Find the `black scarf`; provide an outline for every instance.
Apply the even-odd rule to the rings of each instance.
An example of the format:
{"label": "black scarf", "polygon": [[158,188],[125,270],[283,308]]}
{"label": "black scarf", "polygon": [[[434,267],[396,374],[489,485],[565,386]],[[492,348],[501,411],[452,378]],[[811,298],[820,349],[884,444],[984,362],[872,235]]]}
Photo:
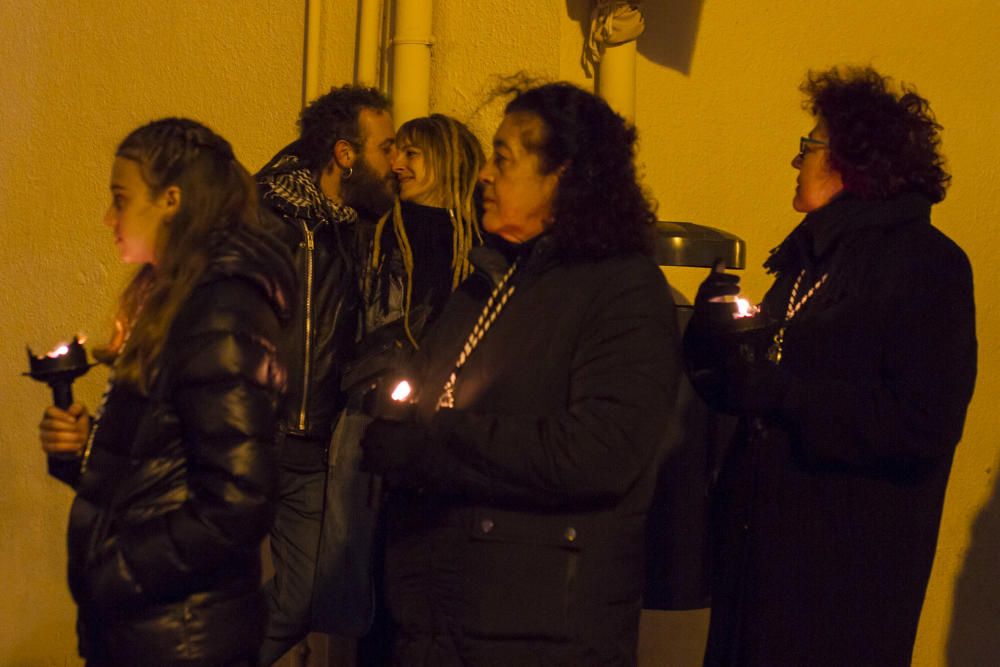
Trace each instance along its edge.
{"label": "black scarf", "polygon": [[805,271],[804,283],[809,285],[826,272],[830,277],[823,291],[828,299],[844,294],[856,294],[865,289],[871,268],[877,265],[884,247],[879,238],[907,224],[930,224],[930,201],[919,193],[903,193],[892,199],[875,201],[864,200],[850,193],[844,192],[822,207],[807,214],[800,224],[772,251],[764,264],[765,269],[779,278],[795,276],[801,271]]}

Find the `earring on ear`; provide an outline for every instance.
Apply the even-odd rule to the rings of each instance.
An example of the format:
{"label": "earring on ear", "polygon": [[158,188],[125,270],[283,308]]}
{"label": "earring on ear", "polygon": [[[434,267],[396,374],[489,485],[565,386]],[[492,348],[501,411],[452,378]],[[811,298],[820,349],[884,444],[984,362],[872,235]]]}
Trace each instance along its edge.
{"label": "earring on ear", "polygon": [[352,177],[353,173],[353,169],[352,167],[348,167],[343,173],[342,178],[342,180],[348,180]]}

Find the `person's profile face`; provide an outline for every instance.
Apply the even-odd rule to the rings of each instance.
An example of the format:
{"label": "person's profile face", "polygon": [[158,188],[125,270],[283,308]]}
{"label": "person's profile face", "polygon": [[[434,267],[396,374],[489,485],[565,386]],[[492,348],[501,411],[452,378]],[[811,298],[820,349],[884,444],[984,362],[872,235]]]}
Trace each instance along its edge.
{"label": "person's profile face", "polygon": [[344,202],[348,205],[376,218],[390,208],[396,195],[397,183],[391,168],[394,154],[395,134],[391,117],[387,112],[374,110],[365,108],[359,113],[359,127],[364,138],[363,148],[353,163],[350,177],[342,181],[342,193]]}
{"label": "person's profile face", "polygon": [[392,162],[392,168],[398,183],[399,197],[402,201],[408,201],[422,205],[442,208],[445,205],[436,180],[430,160],[425,150],[413,143],[408,139],[397,139],[396,152]]}
{"label": "person's profile face", "polygon": [[544,128],[541,119],[533,113],[517,112],[505,115],[494,137],[493,153],[480,172],[480,181],[483,187],[483,211],[482,223],[485,230],[514,243],[527,241],[542,233],[551,218],[559,180],[559,170],[542,174],[539,155],[526,147],[525,142],[533,144],[542,137]]}
{"label": "person's profile face", "polygon": [[794,210],[805,214],[824,206],[843,190],[843,182],[839,172],[832,168],[829,159],[829,136],[824,122],[820,119],[802,144],[803,150],[792,160],[792,166],[799,171],[793,203]]}
{"label": "person's profile face", "polygon": [[110,188],[112,200],[104,216],[103,223],[112,229],[116,246],[122,261],[131,264],[155,263],[155,252],[157,236],[166,219],[171,216],[176,206],[170,199],[167,190],[155,197],[143,178],[139,165],[136,161],[122,157],[116,157],[112,167]]}

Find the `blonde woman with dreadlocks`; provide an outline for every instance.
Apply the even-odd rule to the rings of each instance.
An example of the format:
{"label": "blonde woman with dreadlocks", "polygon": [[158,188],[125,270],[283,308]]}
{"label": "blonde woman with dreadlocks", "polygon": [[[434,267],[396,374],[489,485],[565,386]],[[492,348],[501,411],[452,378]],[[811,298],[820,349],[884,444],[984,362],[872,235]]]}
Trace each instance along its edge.
{"label": "blonde woman with dreadlocks", "polygon": [[[468,250],[481,242],[475,199],[477,175],[485,160],[479,141],[463,123],[444,115],[435,114],[407,121],[397,132],[393,169],[399,184],[399,199],[391,210],[368,230],[368,239],[361,242],[365,265],[360,277],[362,296],[357,352],[345,371],[343,385],[349,397],[334,432],[331,448],[326,504],[329,509],[324,519],[317,578],[325,592],[316,592],[313,603],[322,618],[334,619],[332,631],[356,636],[368,630],[373,617],[371,577],[379,567],[372,551],[379,504],[372,478],[358,472],[359,440],[369,420],[364,402],[373,384],[403,370],[418,347],[422,331],[438,315],[450,294],[470,272]],[[375,664],[380,658],[364,654],[368,645],[377,653],[384,642],[361,642],[360,664]]]}
{"label": "blonde woman with dreadlocks", "polygon": [[121,298],[113,337],[104,356],[111,365],[110,383],[93,424],[83,404],[45,410],[39,434],[52,474],[77,490],[68,527],[69,585],[78,607],[79,649],[88,667],[205,665],[239,667],[255,664],[267,612],[260,588],[260,544],[271,522],[277,488],[274,446],[277,403],[284,386],[285,368],[275,352],[281,326],[294,299],[294,278],[287,250],[260,228],[254,183],[223,138],[191,119],[166,118],[135,129],[118,147],[111,172],[110,205],[104,218],[123,262],[140,267]]}
{"label": "blonde woman with dreadlocks", "polygon": [[451,292],[470,272],[468,252],[472,245],[481,241],[474,202],[477,173],[484,161],[483,151],[478,141],[465,125],[445,115],[433,115],[408,121],[398,130],[393,170],[399,184],[399,197],[392,211],[381,219],[376,227],[369,260],[370,267],[364,286],[366,305],[364,332],[368,333],[396,320],[401,322],[407,340],[415,349],[420,328],[436,315]]}

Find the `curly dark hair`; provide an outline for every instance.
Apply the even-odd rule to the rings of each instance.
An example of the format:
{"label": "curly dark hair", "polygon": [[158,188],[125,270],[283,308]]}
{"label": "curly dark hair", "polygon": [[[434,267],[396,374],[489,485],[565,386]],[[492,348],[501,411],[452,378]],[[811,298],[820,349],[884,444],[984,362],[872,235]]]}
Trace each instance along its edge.
{"label": "curly dark hair", "polygon": [[318,172],[328,165],[333,155],[334,146],[338,140],[346,140],[358,151],[363,150],[364,141],[359,124],[359,116],[363,109],[389,112],[390,104],[386,96],[375,88],[352,85],[345,85],[331,90],[308,105],[301,113],[298,123],[300,134],[298,155],[304,167],[314,172]]}
{"label": "curly dark hair", "polygon": [[636,131],[603,100],[569,83],[559,82],[527,87],[531,81],[517,76],[496,92],[515,96],[506,104],[505,113],[532,113],[542,121],[542,131],[535,141],[525,144],[525,148],[539,155],[542,173],[550,173],[562,168],[553,208],[554,221],[549,228],[563,257],[596,259],[636,252],[652,255],[656,219],[651,202],[638,182],[634,164]]}
{"label": "curly dark hair", "polygon": [[943,199],[951,177],[944,169],[945,162],[939,151],[941,126],[937,123],[926,99],[919,96],[911,86],[903,85],[898,93],[891,88],[892,80],[870,67],[833,68],[822,72],[810,71],[801,87],[807,98],[803,106],[826,125],[829,136],[831,166],[840,173],[846,190],[866,200],[886,200],[904,192],[920,192],[935,204]]}

